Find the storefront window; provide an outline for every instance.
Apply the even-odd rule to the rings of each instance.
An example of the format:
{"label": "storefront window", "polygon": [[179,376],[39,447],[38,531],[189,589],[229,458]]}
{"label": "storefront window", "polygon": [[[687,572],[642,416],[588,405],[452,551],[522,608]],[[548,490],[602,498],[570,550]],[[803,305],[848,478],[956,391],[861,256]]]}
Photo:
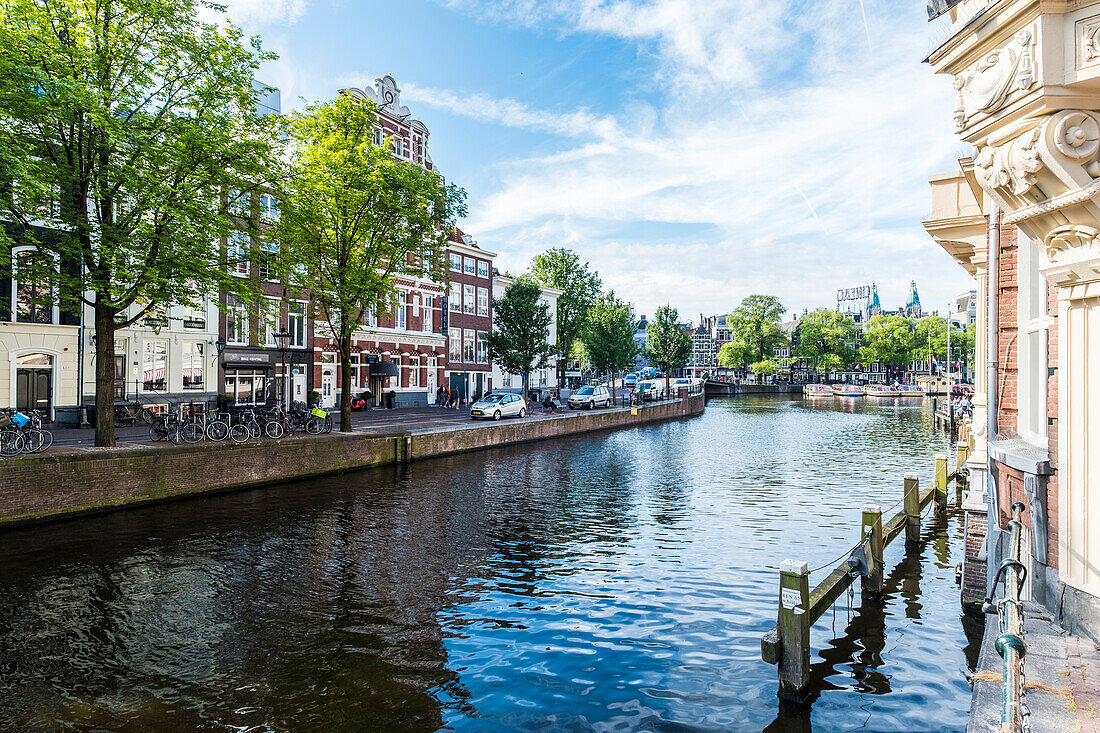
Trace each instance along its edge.
{"label": "storefront window", "polygon": [[237,405],[247,404],[261,404],[265,401],[267,376],[266,372],[258,370],[226,370],[226,394],[232,398]]}
{"label": "storefront window", "polygon": [[205,344],[200,342],[185,343],[182,358],[182,369],[183,389],[200,391],[204,389],[204,360]]}
{"label": "storefront window", "polygon": [[168,349],[168,342],[164,340],[145,339],[143,346],[143,391],[165,391],[167,387]]}

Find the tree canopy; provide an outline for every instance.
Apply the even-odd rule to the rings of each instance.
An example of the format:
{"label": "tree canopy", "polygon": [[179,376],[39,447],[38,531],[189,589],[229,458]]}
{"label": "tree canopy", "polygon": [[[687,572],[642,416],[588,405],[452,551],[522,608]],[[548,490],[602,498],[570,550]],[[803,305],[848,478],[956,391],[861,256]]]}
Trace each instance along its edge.
{"label": "tree canopy", "polygon": [[914,328],[911,320],[897,315],[877,315],[868,320],[864,328],[864,344],[859,350],[860,363],[868,367],[877,361],[887,366],[902,367],[910,361],[913,347]]}
{"label": "tree canopy", "polygon": [[[590,310],[587,322],[581,336],[588,361],[597,371],[610,373],[631,368],[639,351],[637,343],[633,338],[638,328],[630,306],[620,300],[611,292],[599,298]],[[614,379],[611,387],[614,394]]]}
{"label": "tree canopy", "polygon": [[797,344],[794,350],[794,355],[809,362],[817,372],[824,373],[845,368],[855,362],[857,357],[856,349],[859,338],[859,328],[851,317],[828,308],[821,308],[808,313],[797,323]]}
{"label": "tree canopy", "polygon": [[570,353],[574,344],[578,341],[584,329],[589,310],[600,296],[602,284],[598,274],[572,250],[561,247],[549,249],[533,258],[529,274],[537,283],[563,291],[557,300],[557,319],[556,330],[559,354],[564,357]]}
{"label": "tree canopy", "polygon": [[910,357],[911,361],[928,361],[930,353],[936,361],[947,361],[947,320],[938,316],[928,316],[915,321]]}
{"label": "tree canopy", "polygon": [[[156,308],[200,303],[203,295],[220,289],[255,295],[248,281],[230,277],[227,258],[218,241],[233,228],[250,226],[232,217],[224,192],[234,189],[246,199],[271,177],[275,120],[256,116],[253,75],[260,62],[275,57],[262,51],[256,38],[246,45],[238,27],[199,22],[197,0],[99,0],[7,0],[0,27],[0,179],[13,185],[0,187],[0,206],[18,229],[4,244],[25,243],[47,254],[37,262],[55,262],[34,275],[50,282],[62,308],[78,313],[85,304],[94,311],[96,376],[96,446],[114,446],[114,334]],[[45,239],[33,225],[44,220],[53,234]]]}
{"label": "tree canopy", "polygon": [[653,319],[647,324],[647,337],[643,353],[649,362],[664,371],[667,391],[671,370],[682,368],[688,361],[692,348],[692,342],[689,334],[679,323],[678,310],[668,305],[657,308]]}
{"label": "tree canopy", "polygon": [[771,358],[774,349],[787,344],[787,336],[779,326],[780,320],[786,310],[777,297],[769,295],[754,294],[745,297],[737,308],[726,319],[732,335],[732,341],[740,344],[744,347],[727,352],[728,359],[736,355],[745,357],[742,362],[733,366],[740,366],[751,361],[756,362]]}
{"label": "tree canopy", "polygon": [[459,216],[465,215],[464,191],[446,183],[436,171],[395,159],[388,146],[374,144],[376,117],[373,105],[342,93],[332,101],[311,105],[291,118],[289,128],[293,155],[287,170],[276,185],[282,207],[276,228],[293,286],[312,293],[313,306],[322,318],[317,324],[321,335],[332,337],[340,354],[344,386],[341,392],[341,431],[351,431],[350,355],[353,335],[369,314],[406,306],[397,296],[396,282],[398,275],[414,275],[445,283],[446,238]]}
{"label": "tree canopy", "polygon": [[520,278],[507,288],[502,298],[493,300],[493,331],[486,336],[486,343],[490,358],[506,372],[523,376],[523,396],[527,397],[531,370],[548,367],[556,351],[556,346],[548,342],[551,318],[548,304],[540,302],[541,292],[539,285]]}

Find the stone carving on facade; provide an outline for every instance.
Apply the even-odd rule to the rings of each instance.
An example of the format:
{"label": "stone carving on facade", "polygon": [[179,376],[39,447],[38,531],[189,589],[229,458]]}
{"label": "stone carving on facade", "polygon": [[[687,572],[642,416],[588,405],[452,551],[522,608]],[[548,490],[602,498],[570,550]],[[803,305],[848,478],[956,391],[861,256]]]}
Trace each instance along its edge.
{"label": "stone carving on facade", "polygon": [[1063,286],[1081,282],[1088,282],[1100,279],[1100,231],[1089,225],[1065,225],[1051,230],[1045,238],[1043,250],[1046,261],[1041,270],[1051,283]]}
{"label": "stone carving on facade", "polygon": [[1093,17],[1087,22],[1078,23],[1078,59],[1077,64],[1078,68],[1094,65],[1100,61],[1100,18]]}
{"label": "stone carving on facade", "polygon": [[375,79],[375,89],[362,89],[352,88],[345,90],[354,95],[372,101],[380,108],[403,120],[411,116],[411,110],[400,103],[400,91],[393,77],[388,75]]}
{"label": "stone carving on facade", "polygon": [[1034,55],[1034,32],[1030,29],[1023,29],[1017,33],[1005,47],[991,51],[954,78],[954,87],[956,94],[955,121],[957,130],[961,130],[979,113],[992,114],[1003,107],[1013,92],[1030,90],[1035,84],[1037,78]]}
{"label": "stone carving on facade", "polygon": [[989,189],[1007,189],[1017,195],[1026,194],[1036,183],[1035,175],[1043,166],[1037,144],[1043,132],[1038,127],[1000,146],[988,145],[980,149],[975,159],[975,167],[983,187]]}

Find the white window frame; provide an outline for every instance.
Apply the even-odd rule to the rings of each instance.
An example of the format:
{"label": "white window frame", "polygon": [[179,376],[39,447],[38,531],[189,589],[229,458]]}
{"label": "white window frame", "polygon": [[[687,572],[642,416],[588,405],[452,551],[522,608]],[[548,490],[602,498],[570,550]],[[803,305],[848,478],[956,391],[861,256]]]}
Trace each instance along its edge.
{"label": "white window frame", "polygon": [[[227,246],[227,250],[231,253],[229,269],[230,274],[240,277],[247,277],[250,273],[251,237],[247,232],[235,231],[229,234]],[[244,253],[243,259],[241,255],[242,249]]]}
{"label": "white window frame", "polygon": [[279,220],[279,214],[278,203],[274,196],[270,194],[261,194],[259,198],[260,204],[260,220],[266,223],[273,223]]}
{"label": "white window frame", "polygon": [[230,187],[227,197],[228,201],[228,212],[234,215],[245,218],[249,216],[250,202],[250,193],[242,192],[235,188]]}
{"label": "white window frame", "polygon": [[[141,362],[142,378],[139,383],[139,390],[144,393],[157,393],[169,391],[169,369],[170,341],[166,339],[158,339],[145,338],[142,343]],[[146,360],[150,353],[150,346],[163,345],[163,355],[164,375],[162,388],[146,388],[146,382],[144,378],[146,370]],[[152,352],[153,360],[153,371],[155,378],[157,352]]]}
{"label": "white window frame", "polygon": [[489,293],[488,288],[477,287],[477,315],[483,317],[489,317]]}
{"label": "white window frame", "polygon": [[1016,346],[1017,366],[1017,433],[1026,441],[1043,449],[1047,448],[1049,330],[1054,320],[1048,313],[1048,295],[1046,279],[1038,270],[1043,261],[1039,250],[1022,232],[1018,232],[1017,263],[1017,305],[1018,333]]}
{"label": "white window frame", "polygon": [[487,344],[485,343],[486,331],[477,331],[476,353],[477,363],[482,364],[489,364]]}
{"label": "white window frame", "polygon": [[463,284],[463,308],[462,312],[466,314],[476,314],[476,289],[475,285]]}
{"label": "white window frame", "polygon": [[471,257],[464,257],[464,268],[463,272],[468,275],[476,276],[476,270],[477,266],[476,263],[476,259]]}
{"label": "white window frame", "polygon": [[[184,341],[181,356],[181,390],[191,392],[199,392],[206,391],[206,374],[205,361],[207,343],[200,341]],[[194,369],[197,362],[193,360],[195,347],[198,347],[197,367],[200,378],[199,386],[189,386],[184,376],[188,368]]]}
{"label": "white window frame", "polygon": [[[229,345],[248,345],[250,336],[250,316],[248,307],[230,292],[227,296],[226,305],[226,340]],[[229,315],[234,314],[234,328],[231,334],[229,327]],[[243,340],[238,339],[237,335],[243,335]]]}
{"label": "white window frame", "polygon": [[478,260],[477,267],[477,277],[489,279],[489,263],[484,260]]}
{"label": "white window frame", "polygon": [[300,348],[305,347],[308,335],[308,322],[307,318],[308,304],[306,301],[292,300],[288,302],[288,331],[292,334],[288,344],[291,347],[296,347]]}
{"label": "white window frame", "polygon": [[462,272],[462,263],[463,259],[461,255],[453,252],[449,252],[450,268],[451,271]]}
{"label": "white window frame", "polygon": [[419,356],[410,356],[408,365],[409,375],[408,384],[409,388],[419,388],[419,382],[420,360]]}
{"label": "white window frame", "polygon": [[461,314],[463,306],[463,295],[462,284],[455,282],[451,282],[450,285],[449,311]]}
{"label": "white window frame", "polygon": [[476,363],[476,331],[472,329],[463,329],[463,363],[470,364]]}
{"label": "white window frame", "polygon": [[265,296],[261,302],[262,310],[260,314],[264,327],[264,345],[268,347],[277,347],[278,343],[273,335],[280,330],[281,312],[281,299],[277,297]]}
{"label": "white window frame", "polygon": [[397,303],[394,310],[394,328],[402,330],[406,329],[407,322],[406,301],[406,291],[397,291]]}
{"label": "white window frame", "polygon": [[462,329],[451,329],[448,339],[448,356],[450,364],[462,363]]}
{"label": "white window frame", "polygon": [[[18,289],[19,285],[18,270],[18,255],[25,252],[30,252],[48,257],[54,260],[54,267],[58,266],[59,258],[56,253],[49,252],[32,245],[23,245],[12,248],[11,253],[11,272],[10,315],[12,323],[40,323],[31,321],[19,321],[18,316]],[[52,304],[49,325],[59,325],[60,314],[56,288],[50,287],[50,293]]]}

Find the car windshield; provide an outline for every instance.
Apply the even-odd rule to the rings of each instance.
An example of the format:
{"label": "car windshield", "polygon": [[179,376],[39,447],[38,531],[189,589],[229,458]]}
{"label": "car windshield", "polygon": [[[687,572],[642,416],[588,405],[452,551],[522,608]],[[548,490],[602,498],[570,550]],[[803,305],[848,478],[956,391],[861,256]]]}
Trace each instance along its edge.
{"label": "car windshield", "polygon": [[484,403],[497,403],[503,399],[503,395],[491,394],[482,398],[480,401]]}
{"label": "car windshield", "polygon": [[593,394],[593,388],[585,386],[579,389],[577,395],[589,395]]}

